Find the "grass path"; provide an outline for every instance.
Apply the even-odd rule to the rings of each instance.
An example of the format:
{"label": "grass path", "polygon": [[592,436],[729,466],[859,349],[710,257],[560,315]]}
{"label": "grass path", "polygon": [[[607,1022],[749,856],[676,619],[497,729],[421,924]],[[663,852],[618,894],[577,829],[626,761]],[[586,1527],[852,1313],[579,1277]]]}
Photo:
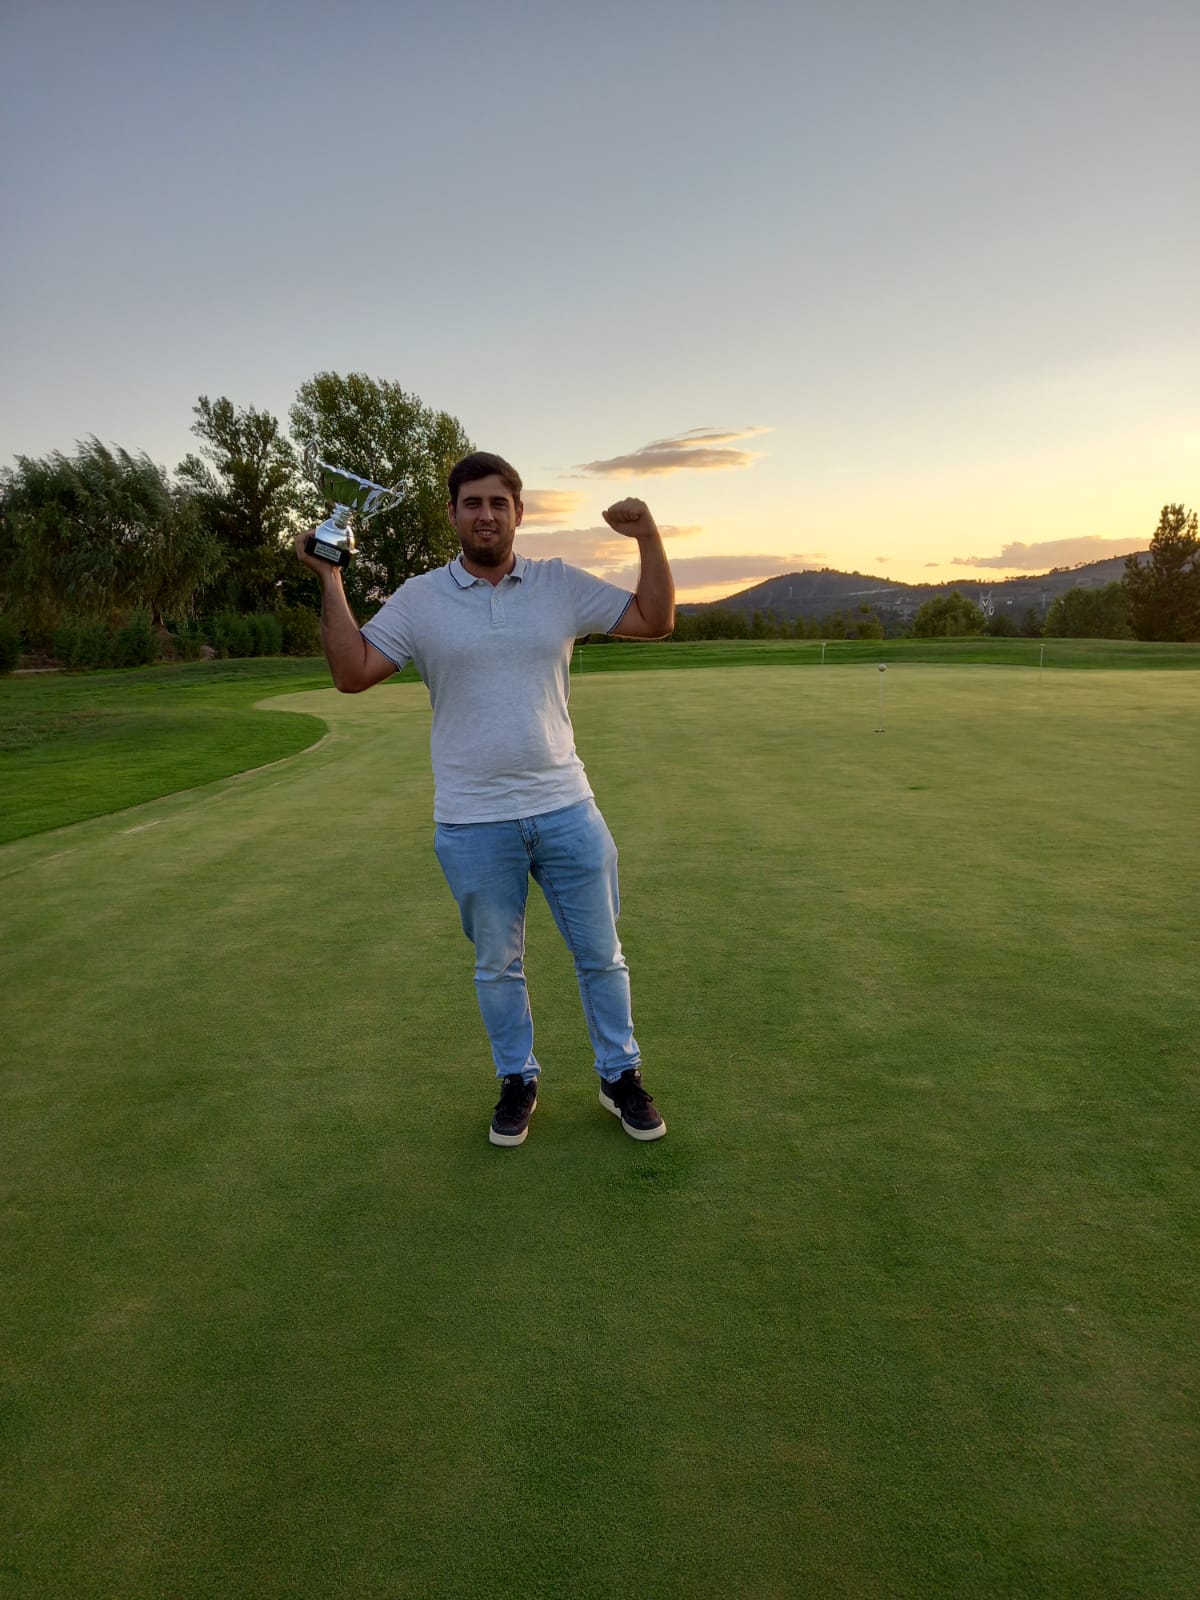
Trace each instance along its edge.
{"label": "grass path", "polygon": [[544,906],[532,904],[529,964],[545,1083],[529,1144],[512,1153],[486,1143],[492,1087],[469,987],[469,951],[432,857],[425,691],[400,683],[351,700],[316,691],[278,703],[329,722],[330,738],[295,761],[1,848],[5,1065],[0,1082],[3,1248],[0,1586],[25,1600],[103,1597],[665,1597],[1191,1597],[1200,1542],[1196,1367],[1200,1034],[1194,970],[1198,687],[1195,675],[951,673],[913,665],[888,672],[883,736],[874,670],[605,674],[572,686],[579,743],[622,852],[624,930],[648,1079],[672,1128],[660,1145],[637,1147],[597,1105],[572,978]]}

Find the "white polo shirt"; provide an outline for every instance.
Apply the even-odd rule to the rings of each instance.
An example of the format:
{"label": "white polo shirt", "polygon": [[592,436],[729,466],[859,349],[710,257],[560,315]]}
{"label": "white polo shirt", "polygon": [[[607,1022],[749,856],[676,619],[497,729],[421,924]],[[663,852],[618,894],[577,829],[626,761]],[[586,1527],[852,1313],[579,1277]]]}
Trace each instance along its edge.
{"label": "white polo shirt", "polygon": [[445,823],[497,821],[543,814],[591,797],[585,770],[577,754],[568,710],[570,657],[574,639],[589,633],[611,633],[633,598],[630,593],[556,559],[532,561],[517,554],[513,571],[494,586],[467,573],[459,556],[443,568],[407,580],[362,629],[363,636],[401,669],[411,660],[428,689],[433,712],[431,750],[435,787],[434,820]]}

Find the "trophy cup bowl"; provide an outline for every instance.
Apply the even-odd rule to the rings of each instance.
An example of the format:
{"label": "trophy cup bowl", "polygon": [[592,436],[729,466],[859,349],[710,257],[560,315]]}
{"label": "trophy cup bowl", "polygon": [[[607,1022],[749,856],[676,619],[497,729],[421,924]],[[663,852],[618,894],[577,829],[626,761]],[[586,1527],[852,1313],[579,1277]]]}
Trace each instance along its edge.
{"label": "trophy cup bowl", "polygon": [[305,552],[340,568],[348,567],[356,548],[355,536],[350,523],[351,517],[364,521],[377,514],[390,509],[402,499],[406,491],[403,486],[387,488],[319,459],[317,440],[311,440],[304,450],[304,461],[309,478],[325,500],[333,504],[332,515],[305,540]]}

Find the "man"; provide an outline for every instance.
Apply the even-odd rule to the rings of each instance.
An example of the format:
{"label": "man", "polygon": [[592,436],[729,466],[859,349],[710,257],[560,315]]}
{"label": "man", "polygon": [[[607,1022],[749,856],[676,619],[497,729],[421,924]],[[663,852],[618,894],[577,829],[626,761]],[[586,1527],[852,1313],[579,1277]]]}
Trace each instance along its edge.
{"label": "man", "polygon": [[619,907],[616,849],[576,753],[567,706],[571,652],[575,638],[595,631],[632,639],[663,639],[674,627],[674,586],[660,535],[647,506],[636,498],[620,501],[602,513],[610,528],[637,541],[641,565],[635,593],[626,591],[557,560],[530,561],[512,550],[523,513],[521,478],[503,458],[480,451],[459,462],[449,474],[449,516],[462,550],[446,567],[408,580],[360,631],[348,607],[338,568],[304,553],[305,532],[296,539],[297,554],[323,581],[322,640],[335,685],[343,693],[362,692],[412,661],[429,691],[433,712],[431,746],[435,783],[435,849],[475,953],[475,989],[502,1089],[488,1135],[494,1145],[523,1144],[537,1100],[538,1064],[523,966],[526,903],[530,875],[540,885],[573,959],[604,1105],[636,1140],[659,1139],[667,1127],[641,1081],[639,1049],[633,1031],[628,973],[615,928]]}

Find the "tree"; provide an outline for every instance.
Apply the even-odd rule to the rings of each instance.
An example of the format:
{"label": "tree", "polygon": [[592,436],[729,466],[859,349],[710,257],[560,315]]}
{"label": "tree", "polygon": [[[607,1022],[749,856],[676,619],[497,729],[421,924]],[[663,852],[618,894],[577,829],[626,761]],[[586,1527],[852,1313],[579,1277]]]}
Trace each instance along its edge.
{"label": "tree", "polygon": [[677,612],[675,630],[672,636],[678,642],[724,638],[747,638],[750,634],[750,625],[745,613],[707,606],[696,612]]}
{"label": "tree", "polygon": [[[393,382],[372,379],[358,372],[343,376],[325,371],[302,385],[289,414],[293,437],[301,446],[315,438],[321,458],[387,487],[405,485],[408,491],[393,509],[371,518],[357,527],[358,555],[343,576],[352,607],[360,611],[388,596],[406,579],[442,564],[458,551],[457,540],[446,516],[448,471],[474,447],[455,417],[432,410]],[[303,502],[304,514],[320,522],[330,508],[310,489]]]}
{"label": "tree", "polygon": [[953,590],[950,594],[937,597],[920,606],[913,620],[913,632],[916,637],[935,638],[983,634],[987,620],[981,608],[963,597],[959,591]]}
{"label": "tree", "polygon": [[1182,503],[1164,504],[1150,547],[1148,561],[1143,563],[1135,553],[1126,559],[1124,581],[1133,629],[1137,639],[1165,641],[1200,640],[1200,534],[1195,511],[1186,512]]}
{"label": "tree", "polygon": [[1115,582],[1097,589],[1074,588],[1057,597],[1047,613],[1043,630],[1046,637],[1075,638],[1132,638],[1128,612],[1128,591],[1123,583]]}
{"label": "tree", "polygon": [[0,605],[32,635],[45,636],[63,618],[106,624],[136,608],[148,609],[156,621],[186,609],[197,590],[221,569],[221,549],[203,527],[192,498],[171,483],[165,471],[144,455],[106,447],[92,437],[69,458],[57,451],[45,459],[18,457],[16,468],[5,471],[0,496]]}
{"label": "tree", "polygon": [[249,611],[275,604],[286,544],[301,503],[297,455],[273,416],[250,407],[239,411],[225,396],[213,401],[202,395],[193,410],[197,420],[190,431],[202,441],[202,457],[188,455],[176,471],[194,493],[205,527],[218,539],[228,558],[219,582],[207,599],[217,607]]}

